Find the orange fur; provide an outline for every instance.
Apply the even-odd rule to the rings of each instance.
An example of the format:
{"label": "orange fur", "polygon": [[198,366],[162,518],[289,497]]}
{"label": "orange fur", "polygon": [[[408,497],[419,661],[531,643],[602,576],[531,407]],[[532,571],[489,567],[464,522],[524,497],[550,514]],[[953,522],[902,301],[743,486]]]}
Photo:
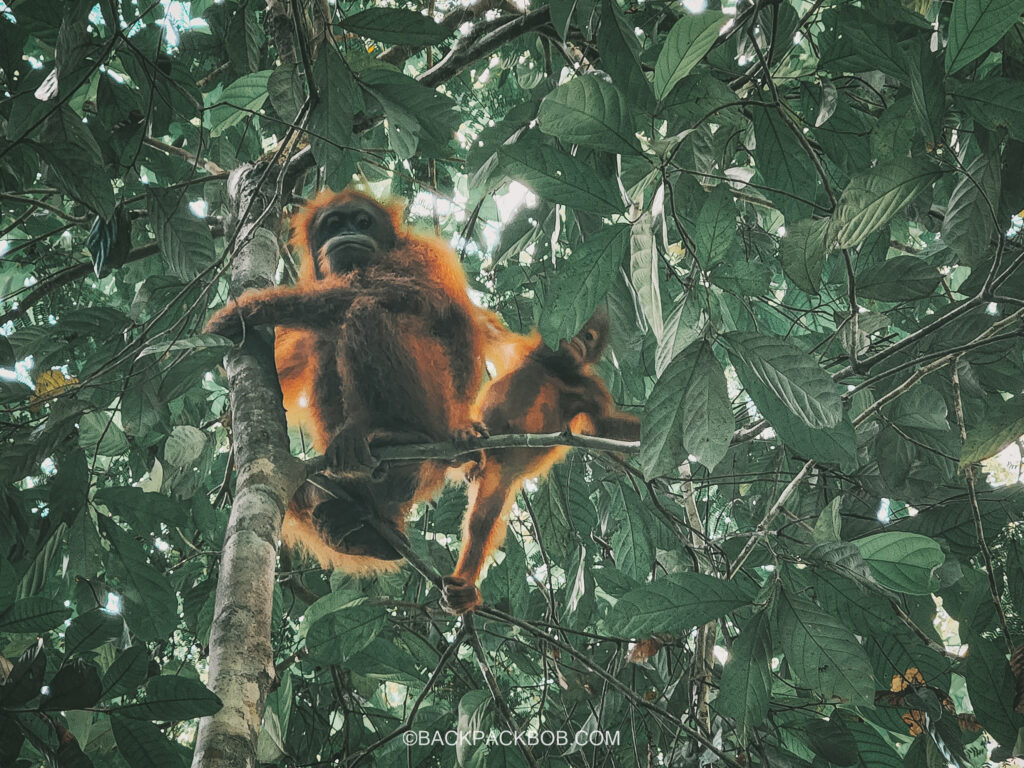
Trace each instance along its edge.
{"label": "orange fur", "polygon": [[[277,325],[275,357],[289,419],[309,428],[314,447],[335,460],[358,457],[371,436],[412,433],[437,441],[479,433],[476,400],[485,374],[484,359],[489,350],[499,350],[513,338],[495,314],[471,304],[465,275],[454,250],[438,237],[405,229],[401,202],[380,203],[356,191],[323,191],[293,215],[291,244],[301,256],[298,284],[249,293],[214,315],[209,330],[238,339],[243,323]],[[393,486],[340,476],[357,510],[345,510],[323,491],[304,490],[291,505],[282,531],[285,542],[302,547],[326,566],[361,573],[397,568],[397,560],[381,560],[352,552],[350,530],[360,529],[364,544],[368,534],[358,522],[368,514],[379,515],[400,534],[412,503],[431,497],[444,481],[445,466],[427,461],[418,468],[393,469]],[[375,250],[354,252],[348,221],[355,222],[364,210],[372,215]]]}
{"label": "orange fur", "polygon": [[[593,369],[607,339],[607,319],[601,315],[593,317],[573,341],[563,342],[558,351],[547,350],[537,333],[508,344],[504,363],[508,372],[488,384],[482,398],[482,417],[491,434],[543,434],[569,430],[577,434],[596,434],[619,439],[639,439],[639,422],[634,416],[616,411],[608,391]],[[463,543],[454,573],[444,579],[442,605],[449,613],[460,614],[474,609],[482,601],[477,585],[488,561],[505,540],[508,515],[525,480],[543,476],[569,453],[567,446],[547,449],[520,448],[485,451],[480,474],[470,483],[468,506],[463,525]]]}

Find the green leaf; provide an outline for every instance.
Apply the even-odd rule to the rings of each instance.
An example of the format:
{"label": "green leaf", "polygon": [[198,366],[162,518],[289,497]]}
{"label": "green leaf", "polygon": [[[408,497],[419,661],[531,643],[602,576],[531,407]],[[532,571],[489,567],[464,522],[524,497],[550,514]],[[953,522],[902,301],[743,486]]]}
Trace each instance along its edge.
{"label": "green leaf", "polygon": [[1004,645],[1001,638],[997,645],[995,641],[973,636],[970,641],[970,650],[963,671],[970,700],[979,723],[1003,746],[1010,748],[1016,743],[1020,727],[1024,727],[1024,716],[1014,711],[1015,692],[1014,678],[1004,652]]}
{"label": "green leaf", "polygon": [[101,456],[119,456],[128,449],[128,442],[123,432],[107,413],[91,412],[83,415],[80,420],[80,429],[79,442],[82,448],[90,454],[94,453]]}
{"label": "green leaf", "polygon": [[735,720],[739,739],[744,742],[755,728],[763,722],[768,713],[772,683],[771,669],[772,647],[769,614],[761,612],[746,624],[733,644],[729,657],[724,666],[716,707],[722,714]]}
{"label": "green leaf", "polygon": [[777,607],[778,623],[777,634],[790,667],[799,681],[827,699],[843,701],[852,705],[872,705],[876,685],[871,666],[866,653],[850,629],[809,602],[795,599],[783,591]]}
{"label": "green leaf", "polygon": [[836,426],[842,419],[842,404],[839,388],[812,357],[784,339],[743,332],[727,334],[725,339],[731,353],[739,356],[746,371],[750,372],[799,418],[808,426],[814,428],[827,428]]}
{"label": "green leaf", "polygon": [[268,79],[267,86],[269,98],[274,109],[282,119],[290,122],[295,120],[303,103],[305,95],[303,86],[299,76],[297,63],[283,64],[273,71]]}
{"label": "green leaf", "polygon": [[541,310],[538,326],[544,340],[550,344],[573,337],[593,314],[599,304],[618,277],[621,265],[629,247],[629,227],[623,223],[605,227],[576,248],[568,259],[561,261],[556,270],[547,270],[544,291],[545,301]]}
{"label": "green leaf", "polygon": [[773,273],[769,266],[758,261],[749,261],[741,259],[727,260],[719,264],[709,273],[709,279],[712,284],[738,296],[749,297],[761,296],[767,293],[771,285]]}
{"label": "green leaf", "polygon": [[857,447],[857,437],[848,416],[844,415],[838,425],[824,429],[810,428],[800,419],[767,387],[761,383],[753,372],[731,357],[741,381],[758,410],[768,421],[782,443],[800,458],[809,458],[822,463],[837,465],[846,470],[853,470],[858,466]]}
{"label": "green leaf", "polygon": [[995,151],[981,153],[971,162],[951,193],[941,229],[941,240],[960,255],[964,263],[975,266],[986,260],[991,248],[990,243],[998,221],[1001,180],[1000,155]]}
{"label": "green leaf", "polygon": [[681,572],[666,576],[620,597],[609,613],[606,623],[609,630],[619,637],[645,637],[659,632],[684,633],[750,603],[751,599],[747,589],[739,583],[693,572]]}
{"label": "green leaf", "polygon": [[948,37],[945,55],[945,66],[947,74],[953,74],[968,65],[995,45],[1020,18],[1024,10],[1024,0],[954,0],[949,23]]}
{"label": "green leaf", "polygon": [[263,70],[244,75],[232,82],[219,93],[213,91],[207,95],[206,123],[214,137],[220,136],[228,129],[244,120],[251,119],[254,113],[259,113],[268,97],[268,82],[273,70]]}
{"label": "green leaf", "polygon": [[102,609],[98,608],[79,615],[70,623],[65,632],[65,650],[68,654],[84,652],[98,647],[108,642],[115,642],[121,640],[124,632],[124,623],[121,616]]}
{"label": "green leaf", "polygon": [[917,116],[917,122],[926,141],[935,144],[941,142],[946,102],[943,68],[938,54],[932,52],[926,42],[918,38],[914,40],[914,44],[904,46],[904,57],[906,61],[907,74],[914,110]]}
{"label": "green leaf", "polygon": [[170,269],[171,273],[183,280],[191,280],[214,261],[215,254],[213,241],[209,226],[204,220],[192,214],[188,206],[189,198],[180,190],[169,190],[151,189],[147,201],[149,220],[163,259]]}
{"label": "green leaf", "polygon": [[104,696],[111,697],[133,694],[146,678],[148,667],[148,655],[145,647],[141,645],[134,645],[124,650],[117,655],[104,674],[102,685]]}
{"label": "green leaf", "polygon": [[788,278],[800,289],[811,294],[818,294],[823,265],[828,252],[826,243],[830,220],[826,219],[802,219],[787,228],[786,234],[781,238],[779,245],[779,257],[783,270]]}
{"label": "green leaf", "polygon": [[48,175],[56,186],[69,196],[82,202],[106,221],[113,216],[115,208],[114,197],[109,175],[103,164],[103,157],[100,147],[80,116],[64,105],[55,111],[46,118],[40,129],[37,148],[39,154],[48,164]]}
{"label": "green leaf", "polygon": [[383,99],[378,99],[384,107],[384,113],[387,118],[387,138],[391,148],[400,160],[408,160],[415,155],[420,143],[420,136],[423,132],[421,124],[414,114],[403,108],[398,102]]}
{"label": "green leaf", "polygon": [[828,720],[813,718],[806,722],[805,729],[812,749],[816,755],[831,764],[838,766],[852,766],[861,764],[857,751],[856,743],[842,718],[841,710],[833,710],[832,718]]}
{"label": "green leaf", "polygon": [[420,47],[439,44],[452,35],[453,31],[421,13],[400,8],[375,7],[359,12],[341,19],[338,25],[360,36],[387,43]]}
{"label": "green leaf", "polygon": [[637,580],[642,580],[650,573],[653,560],[653,550],[646,528],[646,521],[639,515],[626,514],[620,517],[619,526],[611,540],[612,550],[615,554],[615,564],[621,572]]}
{"label": "green leaf", "polygon": [[625,208],[617,185],[613,179],[599,173],[584,161],[535,140],[522,140],[512,144],[503,145],[499,151],[499,158],[503,161],[506,174],[530,187],[537,195],[552,202],[570,205],[575,209],[601,214],[620,213]]}
{"label": "green leaf", "polygon": [[35,596],[18,600],[0,615],[0,632],[13,633],[42,633],[60,626],[70,615],[71,609],[64,606],[62,602],[48,597]]}
{"label": "green leaf", "polygon": [[177,607],[177,597],[166,576],[148,563],[139,543],[127,535],[119,526],[106,516],[99,516],[98,521],[101,533],[110,542],[110,551],[105,558],[108,577],[114,579],[122,589],[125,600],[124,617],[129,627],[141,638],[147,640],[164,639],[173,632],[178,620]]}
{"label": "green leaf", "polygon": [[353,120],[356,112],[363,108],[363,98],[346,61],[333,46],[329,46],[318,55],[313,68],[313,78],[319,97],[309,116],[309,135],[310,147],[318,164],[326,168],[326,180],[334,189],[341,189],[351,181],[354,165],[349,148],[353,142]]}
{"label": "green leaf", "polygon": [[456,102],[441,90],[427,87],[413,78],[387,67],[370,67],[359,71],[361,83],[383,107],[388,120],[389,138],[394,142],[393,129],[400,127],[404,130],[416,130],[419,134],[417,138],[417,152],[428,157],[448,157],[454,140],[454,135],[461,125],[462,117],[456,110]]}
{"label": "green leaf", "polygon": [[630,235],[630,262],[629,266],[630,282],[635,293],[640,309],[650,326],[656,339],[660,339],[663,334],[664,325],[660,285],[660,274],[658,254],[657,237],[654,230],[653,218],[650,211],[646,211],[633,222]]}
{"label": "green leaf", "polygon": [[934,572],[945,560],[945,556],[939,544],[929,537],[917,534],[894,532],[887,532],[869,536],[854,542],[880,584],[895,591],[907,594],[927,595],[936,590],[938,585],[933,576]]}
{"label": "green leaf", "polygon": [[[653,112],[654,102],[651,86],[641,67],[640,58],[640,46],[632,27],[624,17],[618,3],[610,0],[602,0],[599,19],[600,23],[597,39],[598,49],[600,53],[601,68],[609,74],[616,85],[631,103],[639,107],[645,112]],[[552,13],[556,14],[553,6]],[[581,3],[573,2],[577,6]]]}
{"label": "green leaf", "polygon": [[693,68],[710,50],[718,36],[720,30],[727,18],[719,11],[707,10],[697,15],[686,14],[676,22],[669,33],[655,65],[654,92],[657,99],[662,102],[678,81],[687,75]]}
{"label": "green leaf", "polygon": [[684,298],[674,308],[664,323],[662,335],[658,339],[658,345],[655,360],[655,373],[659,377],[677,355],[700,337],[704,322],[701,310],[696,300]]}
{"label": "green leaf", "polygon": [[814,167],[805,150],[791,128],[777,109],[755,107],[753,124],[759,155],[755,157],[757,173],[770,189],[765,192],[776,204],[787,219],[795,220],[809,216],[818,193],[820,182]]}
{"label": "green leaf", "polygon": [[659,378],[647,401],[642,427],[640,462],[646,478],[672,474],[692,455],[709,470],[713,470],[728,450],[735,426],[725,375],[709,344],[704,342],[689,347],[673,360]]}
{"label": "green leaf", "polygon": [[841,541],[841,533],[842,523],[839,509],[843,497],[838,496],[820,512],[812,533],[813,540],[816,544],[837,543]]}
{"label": "green leaf", "polygon": [[907,768],[908,763],[904,762],[894,747],[892,741],[886,738],[867,721],[845,721],[846,728],[853,734],[862,766],[873,768]]}
{"label": "green leaf", "polygon": [[310,626],[306,636],[306,647],[311,657],[321,663],[328,664],[342,663],[368,645],[380,632],[383,627],[385,619],[383,607],[361,604],[340,609],[315,620]]}
{"label": "green leaf", "polygon": [[887,301],[901,301],[925,298],[932,295],[941,280],[941,275],[938,270],[917,257],[905,254],[901,254],[880,264],[868,268],[856,276],[857,293],[859,297]]}
{"label": "green leaf", "polygon": [[942,174],[931,162],[921,159],[898,158],[852,178],[840,198],[834,216],[834,228],[837,248],[856,247],[869,235],[884,225],[900,210],[936,181]]}
{"label": "green leaf", "polygon": [[697,220],[697,225],[694,235],[697,257],[702,267],[706,269],[725,258],[734,249],[738,249],[739,241],[736,230],[737,222],[737,212],[729,186],[724,182],[717,185],[706,198]]}
{"label": "green leaf", "polygon": [[961,107],[973,118],[988,129],[1006,128],[1013,139],[1024,140],[1024,82],[1014,78],[987,77],[981,80],[965,82],[952,79],[948,81],[947,88],[954,97],[954,105]]}
{"label": "green leaf", "polygon": [[618,88],[597,76],[585,76],[571,79],[548,94],[542,101],[538,115],[540,128],[543,132],[556,137],[566,143],[579,144],[617,153],[637,153],[641,151],[636,137],[631,110]]}
{"label": "green leaf", "polygon": [[137,719],[146,720],[177,721],[212,715],[221,709],[222,703],[216,695],[196,679],[172,675],[157,675],[147,680],[145,696],[140,702],[124,705],[114,710],[120,714]]}
{"label": "green leaf", "polygon": [[115,713],[110,716],[112,731],[119,753],[131,768],[185,768],[185,761],[181,753],[175,745],[171,743],[161,730],[151,723],[120,716]]}
{"label": "green leaf", "polygon": [[997,401],[987,406],[985,418],[979,423],[969,429],[961,451],[960,466],[965,467],[969,464],[982,461],[996,455],[1024,434],[1024,397],[1019,396],[1006,401]]}
{"label": "green leaf", "polygon": [[99,674],[96,665],[81,658],[73,658],[66,661],[48,684],[49,691],[42,699],[39,706],[41,710],[63,710],[82,709],[94,706],[101,698],[102,688]]}
{"label": "green leaf", "polygon": [[201,456],[206,445],[206,434],[199,429],[190,425],[181,425],[175,427],[165,443],[164,452],[164,458],[174,467],[189,467]]}

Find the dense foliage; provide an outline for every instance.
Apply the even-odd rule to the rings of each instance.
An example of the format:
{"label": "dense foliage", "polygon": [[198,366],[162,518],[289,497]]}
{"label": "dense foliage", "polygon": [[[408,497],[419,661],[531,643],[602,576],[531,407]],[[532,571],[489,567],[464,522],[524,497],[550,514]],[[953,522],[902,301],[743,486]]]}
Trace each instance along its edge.
{"label": "dense foliage", "polygon": [[[606,300],[616,336],[601,369],[619,404],[644,416],[641,452],[627,460],[580,451],[521,499],[503,555],[481,585],[487,605],[468,627],[438,610],[436,589],[415,569],[359,583],[282,552],[271,637],[278,672],[259,737],[259,759],[274,765],[748,765],[977,766],[1018,753],[1024,685],[1011,672],[1011,650],[1024,636],[1024,541],[1015,443],[1024,432],[1024,243],[1018,211],[1024,207],[1024,0],[743,0],[692,13],[676,3],[566,0],[468,7],[315,3],[10,0],[0,6],[0,439],[0,765],[185,766],[198,719],[221,705],[203,685],[219,558],[233,488],[220,338],[199,333],[210,310],[224,303],[234,211],[227,209],[226,175],[245,162],[292,169],[296,184],[268,190],[286,203],[351,180],[410,199],[412,217],[453,239],[482,301],[519,331],[536,326],[550,344],[572,333]],[[420,559],[447,574],[457,551],[465,492],[455,487],[417,514],[409,532]],[[454,740],[451,735],[511,728],[538,738],[523,746]],[[280,279],[295,274],[286,254]]]}

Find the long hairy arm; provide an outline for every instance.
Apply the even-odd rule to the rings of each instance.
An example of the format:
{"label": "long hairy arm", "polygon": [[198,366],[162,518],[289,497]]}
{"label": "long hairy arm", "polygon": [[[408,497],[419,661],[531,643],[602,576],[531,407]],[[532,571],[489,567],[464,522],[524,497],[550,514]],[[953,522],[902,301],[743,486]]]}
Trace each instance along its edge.
{"label": "long hairy arm", "polygon": [[313,329],[337,328],[344,322],[345,316],[355,299],[365,297],[379,300],[384,308],[394,311],[419,311],[424,302],[422,290],[414,281],[396,278],[370,287],[354,287],[350,281],[337,279],[317,282],[313,285],[281,286],[246,294],[216,312],[207,325],[206,332],[218,334],[237,341],[242,338],[245,327],[267,325]]}

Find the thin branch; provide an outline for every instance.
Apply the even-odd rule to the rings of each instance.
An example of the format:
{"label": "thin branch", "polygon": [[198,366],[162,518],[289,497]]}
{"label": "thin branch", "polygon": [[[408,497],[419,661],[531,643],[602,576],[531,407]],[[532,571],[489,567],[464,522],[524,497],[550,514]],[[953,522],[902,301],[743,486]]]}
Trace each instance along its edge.
{"label": "thin branch", "polygon": [[[564,432],[545,434],[507,434],[456,442],[452,441],[371,447],[373,455],[382,462],[422,461],[430,459],[451,462],[458,458],[474,454],[481,450],[497,450],[513,448],[549,448],[563,446],[583,448],[592,451],[609,451],[627,454],[639,453],[640,441],[622,441],[592,436],[579,435]],[[305,462],[309,473],[322,472],[327,466],[325,457],[316,457]]]}
{"label": "thin branch", "polygon": [[[478,665],[505,728],[514,733],[519,730],[513,714],[502,694],[495,677],[487,662],[487,657],[475,628],[474,616],[471,612],[464,617],[464,626],[477,659]],[[537,763],[528,745],[521,741],[517,740],[520,751],[527,763],[535,768]]]}
{"label": "thin branch", "polygon": [[[990,551],[986,541],[977,495],[974,463],[968,463],[964,468],[971,510],[979,546],[988,579],[989,589],[993,605],[999,620],[1005,643],[1010,654],[1014,652],[1014,646],[1001,600],[997,581]],[[955,412],[962,444],[966,442],[967,436],[963,408],[959,375],[956,364],[960,358],[958,357],[953,361],[951,378]]]}
{"label": "thin branch", "polygon": [[767,534],[769,525],[781,510],[799,484],[815,465],[814,461],[807,461],[786,487],[764,517],[733,562],[727,574],[727,579],[732,579],[738,572],[753,550],[759,540]]}

